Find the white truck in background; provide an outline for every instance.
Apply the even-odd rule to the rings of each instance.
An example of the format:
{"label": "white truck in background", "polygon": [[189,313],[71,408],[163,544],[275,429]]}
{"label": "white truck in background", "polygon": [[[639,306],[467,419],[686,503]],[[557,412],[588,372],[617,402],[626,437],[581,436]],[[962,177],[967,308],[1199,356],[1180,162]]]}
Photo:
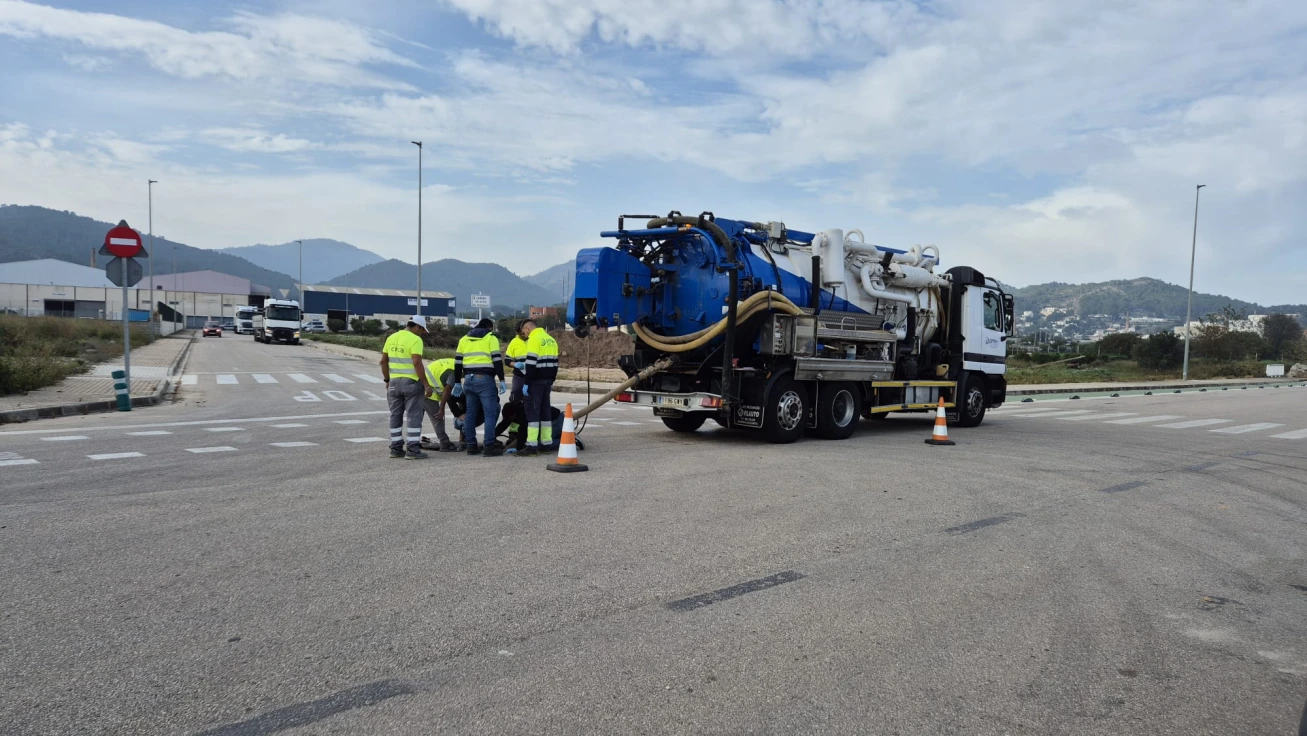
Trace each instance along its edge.
{"label": "white truck in background", "polygon": [[254,334],[254,321],[259,311],[257,307],[249,306],[242,306],[237,308],[234,330],[236,334]]}
{"label": "white truck in background", "polygon": [[262,311],[256,314],[253,321],[254,340],[265,343],[282,342],[298,346],[300,339],[302,314],[298,301],[270,299],[265,302]]}

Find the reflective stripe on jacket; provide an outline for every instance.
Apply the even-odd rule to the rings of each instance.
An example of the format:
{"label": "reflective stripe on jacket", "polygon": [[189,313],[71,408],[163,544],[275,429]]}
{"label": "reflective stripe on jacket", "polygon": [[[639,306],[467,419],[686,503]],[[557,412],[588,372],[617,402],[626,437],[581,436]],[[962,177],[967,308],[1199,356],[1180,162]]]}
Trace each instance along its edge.
{"label": "reflective stripe on jacket", "polygon": [[529,335],[527,341],[525,380],[529,383],[537,381],[554,381],[557,376],[559,358],[558,343],[542,328],[537,327]]}
{"label": "reflective stripe on jacket", "polygon": [[[514,336],[508,345],[505,349],[505,358],[508,363],[512,364],[524,360],[527,352],[526,341],[519,336]],[[512,375],[517,376],[525,376],[524,371],[520,370],[514,365]]]}
{"label": "reflective stripe on jacket", "polygon": [[476,373],[496,376],[501,382],[504,377],[502,358],[498,339],[487,330],[476,329],[460,339],[455,356],[455,382],[460,382],[464,374]]}
{"label": "reflective stripe on jacket", "polygon": [[413,356],[422,356],[424,351],[424,344],[421,338],[407,330],[400,330],[389,336],[384,343],[383,352],[388,356],[388,366],[391,379],[404,378],[417,381],[420,380],[413,364]]}

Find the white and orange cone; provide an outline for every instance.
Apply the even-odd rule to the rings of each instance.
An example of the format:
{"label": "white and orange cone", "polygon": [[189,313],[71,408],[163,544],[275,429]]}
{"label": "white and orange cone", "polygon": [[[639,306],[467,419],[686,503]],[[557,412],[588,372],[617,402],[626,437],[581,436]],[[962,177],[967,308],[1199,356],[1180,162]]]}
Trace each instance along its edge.
{"label": "white and orange cone", "polygon": [[956,445],[953,441],[949,440],[948,435],[947,422],[944,399],[942,395],[939,399],[935,423],[931,437],[925,441],[926,444],[935,445]]}
{"label": "white and orange cone", "polygon": [[565,408],[564,422],[556,462],[550,463],[546,468],[551,471],[568,473],[588,471],[588,466],[579,463],[575,437],[575,425],[572,406],[569,402]]}

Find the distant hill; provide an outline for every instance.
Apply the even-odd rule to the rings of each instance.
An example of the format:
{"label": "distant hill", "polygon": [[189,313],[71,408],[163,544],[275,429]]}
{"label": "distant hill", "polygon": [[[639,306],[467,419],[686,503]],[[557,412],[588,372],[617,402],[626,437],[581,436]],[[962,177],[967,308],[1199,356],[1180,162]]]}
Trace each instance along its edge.
{"label": "distant hill", "polygon": [[555,302],[565,301],[565,286],[569,293],[574,287],[575,277],[575,261],[571,260],[554,266],[536,274],[524,277],[525,280],[555,295]]}
{"label": "distant hill", "polygon": [[[1018,311],[1035,310],[1046,307],[1057,307],[1082,317],[1095,314],[1143,316],[1184,319],[1188,295],[1188,288],[1151,278],[1139,278],[1086,284],[1073,284],[1054,282],[1014,289]],[[1194,292],[1192,313],[1195,320],[1218,311],[1228,305],[1244,313],[1298,313],[1301,320],[1307,320],[1307,304],[1266,306],[1218,295]]]}
{"label": "distant hill", "polygon": [[[468,309],[471,293],[483,293],[491,296],[493,304],[515,307],[557,304],[562,298],[556,293],[548,291],[519,277],[498,264],[482,263],[468,263],[451,259],[427,263],[422,266],[422,284],[424,290],[449,292],[457,298],[460,309]],[[413,290],[416,285],[416,273],[412,264],[393,259],[363,267],[331,280],[326,284],[364,288],[383,288]]]}
{"label": "distant hill", "polygon": [[[45,258],[52,258],[90,266],[91,249],[98,249],[103,243],[105,232],[116,223],[102,222],[70,212],[32,206],[0,205],[0,263]],[[154,239],[154,273],[159,274],[173,273],[173,250],[176,246],[176,272],[212,270],[248,279],[252,282],[275,289],[293,289],[295,281],[290,276],[260,267],[243,258],[216,251],[191,247],[156,235]],[[97,257],[97,263],[103,266],[105,257]]]}
{"label": "distant hill", "polygon": [[[338,240],[316,238],[303,240],[303,274],[306,284],[322,283],[365,266],[381,262],[383,258],[372,252]],[[298,277],[300,246],[296,241],[277,245],[262,244],[220,249],[216,251],[246,259],[260,267]]]}

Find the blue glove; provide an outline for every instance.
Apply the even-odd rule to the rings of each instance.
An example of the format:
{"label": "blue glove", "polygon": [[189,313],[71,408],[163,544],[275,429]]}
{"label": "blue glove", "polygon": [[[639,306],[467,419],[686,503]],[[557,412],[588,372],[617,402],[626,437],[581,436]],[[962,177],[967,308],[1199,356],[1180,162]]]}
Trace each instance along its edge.
{"label": "blue glove", "polygon": [[525,384],[523,384],[522,388],[522,392],[523,396],[529,396],[529,385]]}
{"label": "blue glove", "polygon": [[452,392],[451,392],[454,397],[461,397],[463,394],[463,386],[461,382],[453,385]]}
{"label": "blue glove", "polygon": [[498,384],[498,394],[503,395],[506,393],[507,389],[506,385],[502,380]]}
{"label": "blue glove", "polygon": [[460,417],[455,419],[454,424],[454,428],[457,430],[462,430],[464,425],[464,420]]}
{"label": "blue glove", "polygon": [[514,368],[519,371],[525,371],[525,361],[518,361],[513,364]]}
{"label": "blue glove", "polygon": [[505,454],[512,455],[518,454],[517,453],[517,448],[513,447],[514,448],[509,448],[505,450]]}

